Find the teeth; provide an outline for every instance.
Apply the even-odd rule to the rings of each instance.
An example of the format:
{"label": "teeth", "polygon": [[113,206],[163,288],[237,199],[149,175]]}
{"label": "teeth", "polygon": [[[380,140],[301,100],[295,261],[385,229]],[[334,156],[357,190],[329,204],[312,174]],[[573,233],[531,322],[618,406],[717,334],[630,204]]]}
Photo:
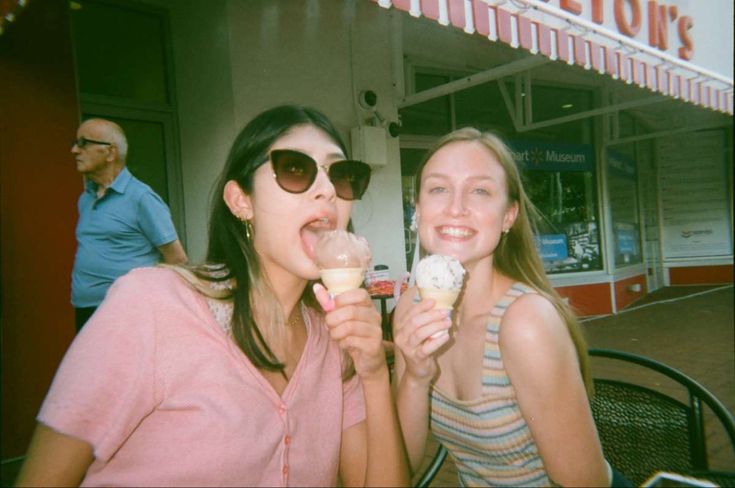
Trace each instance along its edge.
{"label": "teeth", "polygon": [[328,217],[323,217],[315,219],[308,224],[313,227],[324,228],[328,228],[330,225],[330,221]]}
{"label": "teeth", "polygon": [[454,237],[466,237],[471,235],[471,231],[467,229],[463,229],[452,227],[443,227],[440,232],[441,234],[448,235]]}

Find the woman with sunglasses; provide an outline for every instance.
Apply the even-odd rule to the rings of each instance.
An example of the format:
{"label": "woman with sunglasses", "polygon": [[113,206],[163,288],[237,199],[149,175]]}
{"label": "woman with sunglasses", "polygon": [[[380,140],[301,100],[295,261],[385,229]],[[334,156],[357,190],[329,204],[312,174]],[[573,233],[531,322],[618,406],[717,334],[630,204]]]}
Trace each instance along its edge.
{"label": "woman with sunglasses", "polygon": [[535,247],[529,216],[533,208],[524,191],[518,171],[508,148],[497,136],[468,128],[458,130],[442,138],[417,168],[415,216],[421,245],[428,253],[454,256],[466,270],[464,286],[452,313],[433,309],[434,300],[420,300],[416,288],[409,289],[397,303],[393,322],[396,353],[397,400],[399,414],[411,464],[415,469],[421,462],[429,429],[453,456],[462,486],[610,486],[611,475],[603,455],[586,394],[589,384],[586,347],[574,315],[550,285]]}
{"label": "woman with sunglasses", "polygon": [[360,199],[368,184],[371,170],[365,163],[347,160],[345,146],[331,123],[317,110],[283,105],[260,114],[244,128],[235,141],[214,193],[207,264],[188,268],[140,268],[116,281],[103,304],[69,349],[38,417],[39,422],[18,484],[165,486],[280,486],[293,485],[320,486],[407,485],[407,462],[391,397],[379,315],[364,288],[331,297],[321,285],[312,283],[320,276],[314,261],[314,244],[324,230],[347,228],[353,199]]}

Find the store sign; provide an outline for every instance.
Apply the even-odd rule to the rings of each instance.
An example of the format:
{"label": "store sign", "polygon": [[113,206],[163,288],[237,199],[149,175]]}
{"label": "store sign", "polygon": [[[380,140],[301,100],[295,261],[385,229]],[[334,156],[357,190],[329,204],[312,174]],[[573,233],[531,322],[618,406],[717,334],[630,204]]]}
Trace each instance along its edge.
{"label": "store sign", "polygon": [[713,256],[733,256],[730,206],[732,195],[729,187],[728,166],[731,162],[724,150],[728,145],[725,131],[709,131],[697,133],[696,137],[681,138],[673,137],[658,139],[656,149],[658,156],[658,179],[660,194],[663,231],[663,250],[665,259]]}
{"label": "store sign", "polygon": [[550,260],[554,261],[564,259],[568,257],[567,235],[563,234],[547,234],[536,237],[536,244],[540,257],[544,260]]}
{"label": "store sign", "polygon": [[[382,7],[402,10],[415,17],[422,17],[462,29],[468,34],[477,34],[508,45],[591,70],[698,105],[733,114],[733,82],[731,77],[731,57],[706,57],[709,63],[715,62],[716,72],[700,66],[697,56],[707,53],[707,47],[724,35],[732,36],[732,29],[718,23],[716,28],[699,23],[695,29],[695,14],[708,20],[713,9],[725,10],[720,0],[713,7],[708,0],[691,6],[688,0],[541,0],[387,0],[372,0]],[[695,51],[695,43],[700,45],[699,54]]]}
{"label": "store sign", "polygon": [[630,227],[624,228],[622,224],[618,224],[616,228],[616,240],[617,252],[620,254],[638,254],[637,249],[637,239],[635,229]]}
{"label": "store sign", "polygon": [[664,1],[650,0],[646,1],[640,0],[592,0],[585,2],[578,0],[559,0],[559,6],[562,10],[589,20],[597,24],[614,28],[619,33],[632,38],[639,36],[644,37],[649,45],[663,51],[667,51],[670,46],[671,37],[677,45],[673,46],[678,57],[685,60],[691,60],[695,44],[690,32],[694,25],[694,18],[678,6]]}
{"label": "store sign", "polygon": [[635,181],[637,172],[635,161],[628,157],[616,151],[608,149],[607,154],[607,166],[610,173]]}
{"label": "store sign", "polygon": [[626,222],[614,222],[614,232],[616,256],[615,259],[616,266],[622,266],[641,262],[641,257],[639,237],[639,233],[637,229],[637,224]]}
{"label": "store sign", "polygon": [[594,171],[594,166],[592,145],[562,144],[519,141],[511,141],[509,145],[514,159],[520,168],[526,170],[559,171]]}
{"label": "store sign", "polygon": [[535,244],[543,263],[545,271],[551,274],[582,271],[597,270],[602,269],[602,261],[600,257],[599,235],[596,222],[573,222],[559,226],[564,233],[556,234],[546,234],[535,236]]}

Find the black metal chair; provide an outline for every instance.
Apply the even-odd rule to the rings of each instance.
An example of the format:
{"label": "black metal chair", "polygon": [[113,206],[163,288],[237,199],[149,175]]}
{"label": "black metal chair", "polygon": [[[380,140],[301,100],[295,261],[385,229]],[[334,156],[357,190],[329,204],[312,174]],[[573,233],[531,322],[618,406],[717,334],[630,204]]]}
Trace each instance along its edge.
{"label": "black metal chair", "polygon": [[440,469],[447,456],[447,450],[442,444],[438,444],[436,452],[429,465],[425,469],[415,485],[418,488],[424,488],[428,487]]}
{"label": "black metal chair", "polygon": [[[647,357],[621,351],[602,349],[589,349],[590,356],[612,359],[644,367],[668,377],[686,389],[688,396],[688,405],[663,393],[626,381],[598,378],[594,378],[595,394],[591,400],[591,407],[606,458],[614,467],[625,475],[636,485],[640,485],[657,471],[670,471],[710,481],[721,486],[735,486],[735,472],[713,471],[709,469],[704,426],[703,404],[710,408],[723,427],[735,451],[735,422],[733,416],[715,396],[696,381],[670,366]],[[415,486],[428,487],[440,469],[447,455],[446,449],[440,444],[429,465],[425,468]]]}
{"label": "black metal chair", "polygon": [[735,421],[724,405],[710,392],[694,380],[668,365],[640,355],[608,349],[590,349],[590,356],[606,358],[638,365],[666,376],[685,388],[688,393],[688,405],[656,390],[626,381],[594,378],[595,394],[591,400],[592,411],[606,458],[614,467],[630,479],[634,484],[639,485],[657,471],[670,471],[708,480],[723,486],[735,486],[735,472],[709,471],[704,425],[703,404],[707,405],[721,423],[735,450]]}

